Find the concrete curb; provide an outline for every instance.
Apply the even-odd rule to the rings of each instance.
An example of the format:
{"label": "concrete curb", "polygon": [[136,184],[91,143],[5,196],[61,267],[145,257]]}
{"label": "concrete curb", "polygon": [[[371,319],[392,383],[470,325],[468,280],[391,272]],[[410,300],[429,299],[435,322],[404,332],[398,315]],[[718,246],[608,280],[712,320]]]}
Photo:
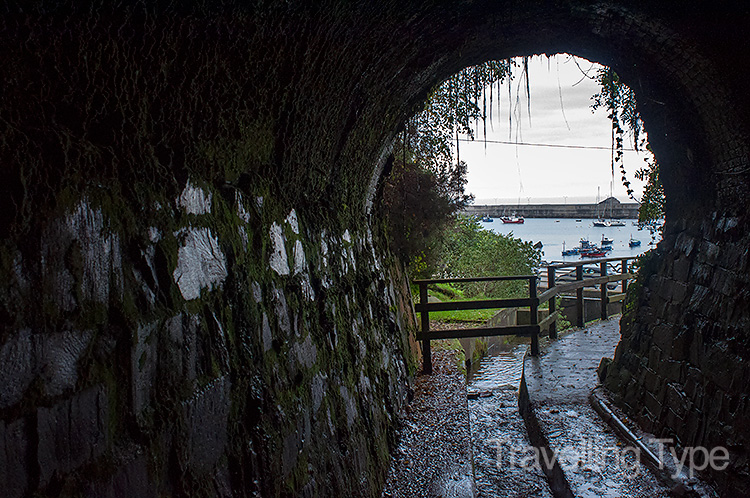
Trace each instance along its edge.
{"label": "concrete curb", "polygon": [[[544,432],[540,426],[529,396],[525,372],[525,361],[529,353],[528,350],[524,357],[524,363],[519,390],[519,411],[524,420],[525,424],[531,444],[542,452],[547,456],[547,461],[551,461],[554,453]],[[557,459],[554,459],[554,463],[550,469],[545,465],[541,465],[542,470],[546,476],[552,494],[557,498],[574,498],[570,485]]]}
{"label": "concrete curb", "polygon": [[648,466],[661,481],[671,488],[671,492],[673,496],[702,498],[711,498],[717,495],[712,490],[697,479],[692,479],[683,473],[678,476],[674,466],[662,461],[644,442],[642,438],[633,433],[610,407],[609,402],[603,392],[604,388],[600,385],[594,388],[589,397],[590,403],[602,420],[610,426],[617,435],[629,445],[639,450],[641,462]]}

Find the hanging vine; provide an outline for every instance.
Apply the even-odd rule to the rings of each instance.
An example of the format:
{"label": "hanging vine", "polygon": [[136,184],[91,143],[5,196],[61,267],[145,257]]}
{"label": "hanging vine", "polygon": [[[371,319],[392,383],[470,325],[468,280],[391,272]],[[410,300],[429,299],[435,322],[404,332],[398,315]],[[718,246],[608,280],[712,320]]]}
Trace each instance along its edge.
{"label": "hanging vine", "polygon": [[[629,197],[640,204],[639,213],[639,223],[647,224],[663,217],[665,199],[663,189],[659,180],[658,165],[643,133],[643,123],[638,112],[635,93],[621,81],[618,75],[610,68],[601,68],[594,79],[599,83],[601,90],[592,97],[592,111],[601,108],[606,110],[612,126],[611,139],[611,164],[613,181],[616,168],[620,171],[622,183],[625,187]],[[624,142],[625,129],[627,129],[635,150],[649,152],[644,160],[646,165],[635,172],[633,176],[646,183],[642,197],[639,201],[635,196],[624,165]]]}

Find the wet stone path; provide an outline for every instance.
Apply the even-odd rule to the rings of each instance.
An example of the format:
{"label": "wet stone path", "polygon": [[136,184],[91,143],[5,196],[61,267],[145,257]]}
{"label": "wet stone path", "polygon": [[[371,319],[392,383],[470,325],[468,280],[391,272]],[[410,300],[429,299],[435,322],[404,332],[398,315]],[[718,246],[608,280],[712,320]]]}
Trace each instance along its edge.
{"label": "wet stone path", "polygon": [[459,371],[455,351],[435,349],[433,353],[433,375],[417,375],[414,384],[414,398],[410,405],[401,431],[399,444],[395,451],[382,495],[383,498],[471,498],[474,493],[471,468],[471,448],[469,442],[469,419],[464,375]]}
{"label": "wet stone path", "polygon": [[544,475],[539,469],[527,469],[515,464],[532,455],[528,437],[518,406],[518,387],[522,373],[523,355],[527,348],[525,343],[497,346],[498,350],[492,352],[481,360],[477,370],[469,375],[468,383],[471,436],[474,455],[474,467],[477,496],[484,498],[551,498],[552,495]]}
{"label": "wet stone path", "polygon": [[602,357],[612,357],[620,336],[618,319],[612,319],[593,324],[583,330],[577,330],[541,348],[539,356],[525,358],[525,379],[529,401],[529,417],[538,428],[540,434],[548,443],[551,450],[557,453],[557,458],[573,496],[581,498],[653,498],[669,496],[669,488],[658,480],[648,468],[636,460],[633,448],[626,447],[613,431],[592,408],[589,402],[589,395],[598,383],[596,369]]}

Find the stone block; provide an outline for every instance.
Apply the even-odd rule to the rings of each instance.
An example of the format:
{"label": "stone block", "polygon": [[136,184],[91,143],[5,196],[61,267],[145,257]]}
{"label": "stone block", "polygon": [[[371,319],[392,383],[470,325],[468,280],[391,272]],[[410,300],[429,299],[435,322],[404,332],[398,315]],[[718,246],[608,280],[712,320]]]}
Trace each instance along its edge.
{"label": "stone block", "polygon": [[267,314],[264,312],[262,316],[261,334],[262,348],[264,353],[268,352],[272,348],[273,344],[273,338]]}
{"label": "stone block", "polygon": [[652,345],[649,351],[648,362],[648,367],[652,369],[657,369],[661,361],[663,354],[662,349],[655,345]]}
{"label": "stone block", "polygon": [[681,282],[673,281],[671,284],[671,297],[672,303],[676,304],[680,304],[684,302],[689,293],[687,285]]}
{"label": "stone block", "polygon": [[667,388],[666,406],[678,416],[684,418],[688,410],[688,403],[687,398],[678,385],[674,384],[669,384]]}
{"label": "stone block", "polygon": [[684,423],[684,419],[678,415],[671,409],[667,408],[665,413],[666,413],[664,420],[665,425],[671,429],[675,434],[682,434],[682,430]]}
{"label": "stone block", "polygon": [[652,393],[648,392],[644,396],[644,406],[654,417],[658,418],[662,411],[662,405]]}
{"label": "stone block", "polygon": [[674,336],[674,332],[672,327],[667,325],[662,324],[654,328],[653,333],[653,344],[659,347],[661,351],[670,351]]}
{"label": "stone block", "polygon": [[695,401],[702,391],[701,386],[703,376],[700,370],[694,367],[688,366],[686,369],[686,381],[684,387],[684,391],[687,396],[694,401]]}
{"label": "stone block", "polygon": [[186,466],[194,473],[198,475],[206,473],[213,469],[216,463],[225,451],[228,440],[228,423],[230,407],[230,381],[228,377],[224,376],[216,379],[204,388],[193,398],[183,403],[182,415],[187,432],[185,436],[185,444],[187,455]]}
{"label": "stone block", "polygon": [[707,404],[705,408],[709,420],[717,420],[723,408],[725,394],[722,390],[718,389],[714,386],[710,385],[711,387],[707,389],[706,398],[706,402]]}
{"label": "stone block", "polygon": [[689,358],[690,352],[690,344],[692,340],[693,331],[686,328],[684,328],[675,335],[671,348],[671,358],[677,361],[685,361]]}
{"label": "stone block", "polygon": [[680,362],[672,360],[664,360],[659,363],[657,370],[658,375],[668,381],[675,382],[679,382],[681,379],[681,375],[683,364]]}
{"label": "stone block", "polygon": [[25,329],[11,335],[0,348],[0,409],[12,406],[19,402],[34,378],[34,366],[32,352],[32,339],[30,330]]}
{"label": "stone block", "polygon": [[656,373],[655,371],[650,368],[643,369],[644,376],[643,381],[643,386],[647,391],[652,392],[656,392],[659,386],[663,381]]}
{"label": "stone block", "polygon": [[108,401],[105,388],[101,385],[89,388],[72,397],[49,408],[38,408],[37,413],[37,433],[38,439],[37,458],[40,474],[40,485],[46,485],[55,472],[68,473],[104,453],[108,442]]}
{"label": "stone block", "polygon": [[681,257],[674,261],[673,268],[673,276],[676,281],[681,282],[687,282],[690,272],[690,268],[691,262],[687,257]]}
{"label": "stone block", "polygon": [[722,390],[727,391],[731,389],[732,382],[734,374],[734,368],[739,367],[738,359],[733,355],[726,351],[714,347],[708,349],[704,364],[702,365],[702,369],[706,374],[706,376]]}
{"label": "stone block", "polygon": [[144,498],[154,498],[157,496],[156,485],[150,477],[148,470],[148,463],[145,455],[137,455],[135,458],[122,466],[111,476],[107,479],[92,484],[87,490],[85,494],[86,498],[129,498],[133,497]]}
{"label": "stone block", "polygon": [[157,358],[157,349],[158,343],[156,335],[157,324],[150,324],[138,327],[134,343],[131,352],[131,398],[134,411],[137,416],[141,414],[146,407],[150,405],[151,396],[156,378]]}
{"label": "stone block", "polygon": [[172,275],[184,299],[190,301],[198,298],[203,289],[211,290],[221,285],[227,277],[227,260],[221,249],[218,239],[209,228],[199,228],[189,227],[174,233],[183,242],[178,250],[177,265]]}
{"label": "stone block", "polygon": [[684,430],[683,429],[685,443],[690,446],[694,446],[698,445],[702,442],[703,432],[703,428],[705,423],[704,414],[699,410],[693,407],[693,408],[689,410],[689,414],[686,416]]}
{"label": "stone block", "polygon": [[78,363],[87,349],[93,336],[93,331],[65,331],[65,332],[46,334],[37,334],[33,336],[34,352],[40,375],[44,381],[44,393],[48,396],[58,396],[74,388],[78,379]]}
{"label": "stone block", "polygon": [[20,498],[26,495],[29,484],[29,470],[26,462],[29,451],[29,444],[26,420],[20,419],[9,423],[0,421],[0,486],[2,496],[9,498]]}

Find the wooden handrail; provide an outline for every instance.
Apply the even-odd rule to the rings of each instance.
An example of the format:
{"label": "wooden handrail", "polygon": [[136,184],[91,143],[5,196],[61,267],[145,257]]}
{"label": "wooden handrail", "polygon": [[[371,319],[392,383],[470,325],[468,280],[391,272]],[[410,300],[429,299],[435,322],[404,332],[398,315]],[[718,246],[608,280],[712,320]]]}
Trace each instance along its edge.
{"label": "wooden handrail", "polygon": [[[578,325],[582,327],[584,323],[584,299],[583,288],[588,287],[599,286],[601,299],[601,315],[604,320],[607,315],[607,305],[612,302],[623,301],[628,281],[636,276],[629,271],[629,258],[620,257],[585,260],[571,263],[560,263],[546,266],[548,287],[543,293],[538,294],[537,282],[539,278],[537,275],[525,275],[461,278],[420,279],[413,282],[419,286],[420,302],[415,305],[415,311],[421,314],[421,330],[415,338],[423,343],[423,371],[430,374],[432,370],[430,341],[440,339],[481,337],[514,335],[531,338],[531,355],[538,355],[538,337],[542,329],[548,326],[550,338],[557,338],[557,321],[561,316],[556,307],[555,297],[564,292],[576,290],[576,305],[578,309]],[[430,331],[429,313],[440,311],[527,307],[530,312],[530,324],[504,327],[483,327]],[[459,283],[508,281],[527,280],[529,284],[529,298],[475,300],[429,303],[428,298],[427,285],[441,283]],[[622,282],[622,293],[610,296],[607,289],[607,284],[612,282]],[[584,278],[583,266],[598,265],[598,277]],[[549,316],[539,322],[538,306],[549,301]],[[562,279],[574,275],[575,280],[558,283]],[[573,271],[555,274],[557,270],[569,268]],[[618,270],[617,265],[609,264],[616,261],[620,263],[619,273],[608,274]]]}
{"label": "wooden handrail", "polygon": [[412,281],[415,284],[425,284],[448,283],[467,283],[476,282],[499,281],[528,280],[537,278],[537,275],[517,275],[513,276],[502,276],[480,277],[453,278],[433,279],[420,279]]}
{"label": "wooden handrail", "polygon": [[511,335],[527,337],[538,332],[539,325],[514,325],[516,326],[498,327],[472,328],[468,329],[451,329],[431,331],[427,333],[417,333],[417,340],[424,340],[426,337],[428,340],[458,338],[467,338],[478,337],[477,332],[481,331],[480,337],[503,336],[509,336]]}
{"label": "wooden handrail", "polygon": [[485,300],[463,301],[452,301],[433,303],[420,303],[415,306],[415,311],[420,312],[427,312],[448,311],[461,310],[484,309],[522,307],[530,306],[539,300],[528,298],[519,298],[517,299],[503,299]]}

